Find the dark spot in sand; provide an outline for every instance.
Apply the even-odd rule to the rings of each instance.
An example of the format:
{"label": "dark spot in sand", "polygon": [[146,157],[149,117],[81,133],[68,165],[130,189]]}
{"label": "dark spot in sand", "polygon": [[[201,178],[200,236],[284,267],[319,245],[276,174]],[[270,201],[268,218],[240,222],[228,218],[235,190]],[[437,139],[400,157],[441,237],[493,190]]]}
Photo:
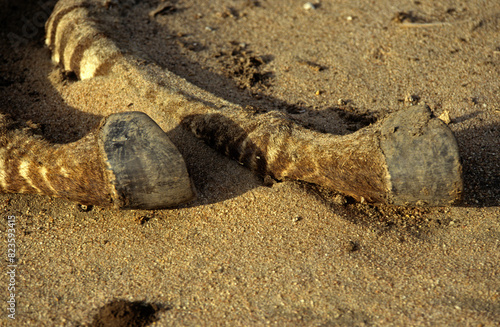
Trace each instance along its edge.
{"label": "dark spot in sand", "polygon": [[142,327],[147,326],[158,320],[158,313],[171,309],[168,307],[156,304],[152,304],[141,301],[132,302],[124,300],[115,300],[103,306],[95,316],[91,326],[96,327],[124,327],[128,326],[133,327]]}

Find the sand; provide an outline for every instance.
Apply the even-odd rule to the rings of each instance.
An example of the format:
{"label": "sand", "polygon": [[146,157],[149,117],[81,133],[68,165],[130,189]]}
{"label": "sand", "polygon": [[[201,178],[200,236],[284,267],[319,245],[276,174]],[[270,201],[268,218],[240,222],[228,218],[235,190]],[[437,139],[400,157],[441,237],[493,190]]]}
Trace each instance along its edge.
{"label": "sand", "polygon": [[[305,1],[178,1],[125,1],[129,6],[115,21],[121,42],[142,52],[144,56],[215,95],[238,104],[288,112],[295,122],[325,132],[345,135],[412,103],[427,103],[436,116],[449,112],[450,126],[458,141],[463,162],[465,190],[462,203],[454,207],[412,208],[358,204],[331,191],[295,181],[269,183],[204,144],[182,128],[160,122],[183,155],[198,193],[197,200],[178,208],[152,211],[85,208],[66,200],[30,195],[0,194],[2,252],[7,260],[8,216],[15,216],[15,320],[7,315],[11,263],[4,259],[2,283],[4,298],[0,324],[46,326],[125,325],[115,317],[119,313],[139,325],[197,325],[418,326],[422,325],[495,326],[500,322],[500,10],[498,1],[322,1],[305,10]],[[74,142],[89,132],[102,117],[113,112],[145,108],[139,99],[131,99],[125,87],[111,84],[105,78],[81,82],[64,74],[51,63],[49,50],[44,46],[43,22],[55,1],[0,1],[0,111],[30,124],[51,143]]]}

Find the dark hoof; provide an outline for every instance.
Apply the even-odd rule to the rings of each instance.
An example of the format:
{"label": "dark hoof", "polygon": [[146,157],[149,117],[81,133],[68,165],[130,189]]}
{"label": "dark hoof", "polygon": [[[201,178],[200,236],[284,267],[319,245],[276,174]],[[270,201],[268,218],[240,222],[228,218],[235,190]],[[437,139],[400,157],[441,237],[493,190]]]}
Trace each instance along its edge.
{"label": "dark hoof", "polygon": [[110,115],[100,130],[100,145],[104,150],[111,180],[116,189],[115,200],[118,207],[126,209],[159,209],[174,206],[191,200],[194,196],[192,185],[182,156],[160,127],[148,116],[141,112],[127,112]]}
{"label": "dark hoof", "polygon": [[448,205],[460,200],[463,187],[462,178],[462,173],[457,142],[450,128],[439,119],[431,117],[431,113],[428,107],[424,105],[420,105],[407,108],[387,118],[382,125],[381,134],[381,147],[385,156],[390,179],[392,203],[398,205],[430,205],[435,206]]}

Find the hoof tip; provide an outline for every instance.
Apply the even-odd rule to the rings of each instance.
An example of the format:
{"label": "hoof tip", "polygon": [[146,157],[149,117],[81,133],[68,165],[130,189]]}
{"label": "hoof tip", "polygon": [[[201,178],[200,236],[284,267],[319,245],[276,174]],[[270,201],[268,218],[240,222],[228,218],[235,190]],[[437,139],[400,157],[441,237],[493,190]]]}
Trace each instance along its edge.
{"label": "hoof tip", "polygon": [[175,206],[188,201],[194,197],[194,193],[184,160],[174,144],[170,141],[165,132],[147,115],[141,112],[124,112],[110,115],[101,128],[99,137],[100,145],[105,152],[108,170],[116,191],[116,205],[123,209],[158,209]]}
{"label": "hoof tip", "polygon": [[391,116],[383,123],[381,131],[381,147],[385,157],[389,175],[391,187],[390,193],[392,203],[398,205],[426,205],[437,206],[453,204],[460,199],[462,191],[462,173],[457,142],[452,132],[447,125],[437,118],[432,118],[429,108],[423,105],[409,107]]}

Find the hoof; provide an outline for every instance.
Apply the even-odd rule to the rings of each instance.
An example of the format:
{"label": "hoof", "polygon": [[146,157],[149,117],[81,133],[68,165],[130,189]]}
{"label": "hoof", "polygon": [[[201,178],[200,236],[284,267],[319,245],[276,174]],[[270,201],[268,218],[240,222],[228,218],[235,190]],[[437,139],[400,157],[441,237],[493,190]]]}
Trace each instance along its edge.
{"label": "hoof", "polygon": [[452,204],[460,200],[463,187],[462,178],[462,173],[457,142],[450,128],[439,119],[433,118],[428,107],[424,105],[420,105],[407,108],[387,118],[384,122],[381,129],[381,148],[385,157],[390,180],[390,202],[397,205],[424,205],[439,206]]}
{"label": "hoof", "polygon": [[147,115],[141,112],[127,112],[110,115],[106,120],[100,131],[99,140],[101,147],[104,151],[109,175],[116,191],[114,200],[119,208],[126,209],[157,209],[175,206],[188,201],[194,197],[194,193],[184,160],[174,144],[170,141],[165,132]]}

